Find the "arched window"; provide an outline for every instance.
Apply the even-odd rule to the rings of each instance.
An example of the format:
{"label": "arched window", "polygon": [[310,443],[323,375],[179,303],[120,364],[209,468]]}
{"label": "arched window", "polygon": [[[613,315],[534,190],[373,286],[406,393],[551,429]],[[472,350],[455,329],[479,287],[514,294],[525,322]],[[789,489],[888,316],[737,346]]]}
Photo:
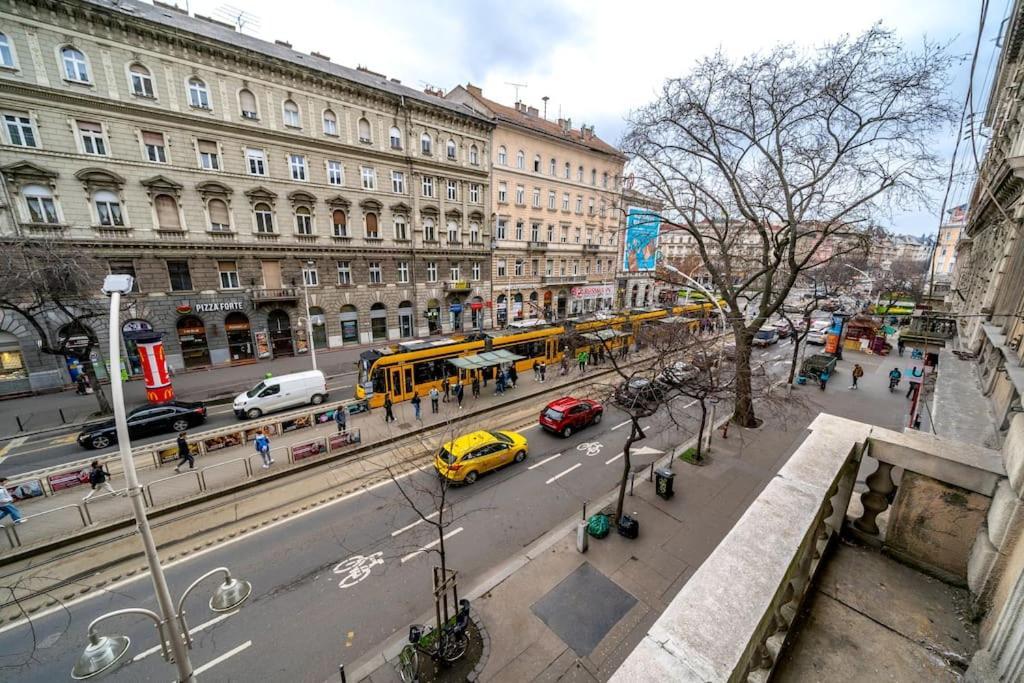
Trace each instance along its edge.
{"label": "arched window", "polygon": [[10,41],[6,34],[0,32],[0,66],[15,68],[15,63],[14,56]]}
{"label": "arched window", "polygon": [[181,230],[180,216],[177,203],[173,196],[162,194],[154,197],[154,204],[157,220],[159,230]]}
{"label": "arched window", "polygon": [[423,222],[424,242],[437,242],[436,227],[434,221],[430,218],[424,218]]}
{"label": "arched window", "polygon": [[498,150],[498,154],[497,159],[499,165],[506,166],[507,164],[507,150],[505,146],[500,146]]}
{"label": "arched window", "polygon": [[151,98],[155,97],[155,91],[153,82],[150,71],[144,66],[136,63],[131,65],[129,69],[131,90],[134,95],[138,96]]}
{"label": "arched window", "polygon": [[258,110],[255,96],[249,89],[242,89],[238,94],[241,117],[252,120],[258,119]]}
{"label": "arched window", "polygon": [[522,150],[518,150],[516,157],[516,168],[521,170],[525,168],[525,154]]}
{"label": "arched window", "polygon": [[209,92],[204,81],[197,77],[193,77],[188,80],[188,94],[189,104],[191,107],[203,109],[210,109],[210,103]]}
{"label": "arched window", "polygon": [[577,170],[577,181],[581,183],[584,181],[584,168],[581,164]]}
{"label": "arched window", "polygon": [[67,46],[61,49],[61,55],[65,79],[77,82],[88,83],[90,80],[88,69],[88,64],[85,55],[80,51],[71,46]]}
{"label": "arched window", "polygon": [[119,197],[114,193],[108,190],[102,190],[95,193],[93,198],[97,213],[97,217],[99,225],[109,227],[124,227],[124,220]]}
{"label": "arched window", "polygon": [[333,235],[336,237],[349,237],[347,226],[347,216],[345,210],[337,209],[332,212],[332,217]]}
{"label": "arched window", "polygon": [[296,233],[300,235],[313,235],[312,222],[312,217],[311,210],[307,207],[298,207],[295,211]]}
{"label": "arched window", "polygon": [[59,219],[55,201],[50,189],[42,185],[28,185],[20,190],[25,199],[29,220],[34,223],[51,224],[59,224]]}
{"label": "arched window", "polygon": [[408,226],[407,220],[405,216],[400,214],[395,215],[393,220],[394,230],[394,239],[398,241],[406,241],[409,239]]}
{"label": "arched window", "polygon": [[540,155],[535,155],[533,163],[533,170],[536,174],[541,172],[541,159]]}
{"label": "arched window", "polygon": [[326,109],[323,113],[323,132],[327,135],[336,136],[338,133],[338,127],[337,118],[332,109]]}
{"label": "arched window", "polygon": [[378,302],[370,306],[371,336],[374,341],[387,339],[387,309],[385,304]]}
{"label": "arched window", "polygon": [[557,175],[557,163],[555,158],[551,158],[549,164],[549,173],[552,177]]}
{"label": "arched window", "polygon": [[470,164],[475,165],[479,165],[479,154],[477,146],[475,144],[470,146],[469,157]]}
{"label": "arched window", "polygon": [[453,139],[448,139],[446,146],[446,155],[449,160],[455,160],[457,156],[457,148],[456,144]]}
{"label": "arched window", "polygon": [[571,176],[571,166],[569,162],[566,162],[564,166],[564,178],[568,180]]}
{"label": "arched window", "polygon": [[379,228],[379,223],[377,214],[373,212],[369,212],[364,215],[364,219],[366,238],[373,239],[377,239],[380,237]]}
{"label": "arched window", "polygon": [[364,117],[359,119],[357,126],[358,136],[360,142],[369,143],[372,141],[371,136],[371,129],[369,121]]}
{"label": "arched window", "polygon": [[299,108],[295,102],[289,99],[283,103],[283,119],[285,127],[300,128],[301,124]]}
{"label": "arched window", "polygon": [[597,173],[596,169],[592,169],[591,174],[591,179],[590,183],[592,186],[596,186],[597,182]]}
{"label": "arched window", "polygon": [[421,136],[421,153],[424,155],[432,155],[432,139],[429,133],[425,132]]}
{"label": "arched window", "polygon": [[267,234],[274,232],[274,225],[272,208],[266,203],[262,202],[256,204],[254,208],[256,227],[256,232]]}
{"label": "arched window", "polygon": [[608,179],[609,177],[607,172],[602,173],[602,187],[607,189],[608,185]]}
{"label": "arched window", "polygon": [[228,232],[231,230],[230,221],[230,215],[226,202],[218,198],[213,198],[207,203],[210,225],[210,230],[214,232]]}
{"label": "arched window", "polygon": [[391,149],[398,150],[402,150],[402,137],[401,130],[397,127],[390,127],[389,138]]}

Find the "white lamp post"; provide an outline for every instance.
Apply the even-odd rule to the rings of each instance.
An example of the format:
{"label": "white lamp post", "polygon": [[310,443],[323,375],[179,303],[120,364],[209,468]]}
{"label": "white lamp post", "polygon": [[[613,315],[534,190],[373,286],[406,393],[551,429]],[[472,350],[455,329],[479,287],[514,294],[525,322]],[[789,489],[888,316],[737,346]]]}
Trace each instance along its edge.
{"label": "white lamp post", "polygon": [[315,344],[313,336],[313,325],[310,313],[308,290],[308,279],[316,264],[311,260],[306,262],[307,270],[303,274],[303,286],[305,306],[307,335],[311,356],[313,371],[317,370],[317,362]]}

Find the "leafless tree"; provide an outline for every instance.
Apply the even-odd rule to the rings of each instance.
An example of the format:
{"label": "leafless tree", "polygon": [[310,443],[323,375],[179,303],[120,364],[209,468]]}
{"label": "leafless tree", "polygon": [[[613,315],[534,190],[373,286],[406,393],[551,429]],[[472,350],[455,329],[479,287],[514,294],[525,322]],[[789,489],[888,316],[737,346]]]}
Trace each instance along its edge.
{"label": "leafless tree", "polygon": [[106,323],[107,307],[99,295],[105,266],[72,245],[54,240],[32,239],[5,240],[0,247],[0,309],[15,314],[27,323],[40,340],[39,352],[63,358],[68,357],[77,360],[90,381],[101,414],[109,414],[113,410],[98,379],[92,359],[100,345],[95,329]]}
{"label": "leafless tree", "polygon": [[888,269],[883,271],[874,286],[879,293],[878,300],[887,310],[901,301],[911,301],[919,303],[924,293],[928,275],[929,261],[901,258],[893,261]]}
{"label": "leafless tree", "polygon": [[935,130],[953,122],[955,110],[948,95],[947,76],[954,59],[946,47],[925,43],[919,51],[910,51],[889,31],[877,25],[857,37],[846,37],[808,52],[786,45],[733,62],[722,51],[700,61],[687,76],[668,80],[655,100],[632,114],[623,149],[631,156],[636,190],[663,203],[662,231],[681,231],[690,235],[719,296],[724,300],[737,341],[734,419],[740,425],[755,426],[750,360],[751,342],[757,330],[779,309],[802,272],[859,248],[868,219],[883,206],[924,199],[926,189],[941,176],[940,164],[931,141]]}

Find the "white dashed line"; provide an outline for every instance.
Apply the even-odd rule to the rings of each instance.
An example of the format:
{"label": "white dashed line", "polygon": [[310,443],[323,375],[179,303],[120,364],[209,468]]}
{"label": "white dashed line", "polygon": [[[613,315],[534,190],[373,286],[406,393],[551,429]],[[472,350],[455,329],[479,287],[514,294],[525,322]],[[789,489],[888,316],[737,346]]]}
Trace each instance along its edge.
{"label": "white dashed line", "polygon": [[550,484],[574,470],[579,467],[581,467],[582,463],[577,463],[560,473],[548,479],[545,483],[549,485]]}
{"label": "white dashed line", "polygon": [[539,427],[539,423],[535,423],[521,429],[520,431],[524,431],[538,427]]}
{"label": "white dashed line", "polygon": [[[412,523],[405,526],[391,533],[391,536],[394,537],[417,526],[425,521],[424,518],[421,518]],[[425,519],[430,519],[437,516],[439,513],[436,511],[428,515],[427,515]]]}
{"label": "white dashed line", "polygon": [[528,467],[528,470],[532,470],[545,464],[546,463],[559,457],[563,454],[562,453],[558,453],[547,458]]}
{"label": "white dashed line", "polygon": [[[401,563],[404,563],[420,554],[429,550],[440,543],[440,539],[431,542],[422,547],[418,550],[411,553],[401,558]],[[444,540],[446,540],[462,532],[465,528],[459,527],[443,536]]]}
{"label": "white dashed line", "polygon": [[682,407],[684,410],[689,408],[697,403],[697,400],[694,400]]}
{"label": "white dashed line", "polygon": [[247,649],[252,645],[252,641],[250,640],[226,652],[218,657],[195,669],[193,673],[197,676],[202,673],[212,668],[218,664],[239,653]]}
{"label": "white dashed line", "polygon": [[617,425],[612,427],[611,430],[614,431],[620,428],[629,424],[630,424],[631,420],[627,420]]}
{"label": "white dashed line", "polygon": [[623,457],[623,453],[621,451],[619,454],[611,458],[605,462],[606,465],[610,464],[615,461],[622,457]]}

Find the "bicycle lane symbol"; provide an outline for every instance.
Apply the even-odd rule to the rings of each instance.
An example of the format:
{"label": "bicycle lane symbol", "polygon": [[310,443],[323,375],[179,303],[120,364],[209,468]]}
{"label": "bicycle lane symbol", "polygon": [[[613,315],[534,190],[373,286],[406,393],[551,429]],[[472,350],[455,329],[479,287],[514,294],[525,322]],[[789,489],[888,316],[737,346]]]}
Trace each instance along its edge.
{"label": "bicycle lane symbol", "polygon": [[592,457],[599,454],[603,447],[602,442],[585,442],[580,444],[575,448],[589,457]]}
{"label": "bicycle lane symbol", "polygon": [[341,562],[333,568],[333,573],[337,575],[344,575],[338,585],[340,589],[354,586],[369,577],[372,571],[373,567],[384,564],[382,550],[367,556],[361,555],[355,555]]}

